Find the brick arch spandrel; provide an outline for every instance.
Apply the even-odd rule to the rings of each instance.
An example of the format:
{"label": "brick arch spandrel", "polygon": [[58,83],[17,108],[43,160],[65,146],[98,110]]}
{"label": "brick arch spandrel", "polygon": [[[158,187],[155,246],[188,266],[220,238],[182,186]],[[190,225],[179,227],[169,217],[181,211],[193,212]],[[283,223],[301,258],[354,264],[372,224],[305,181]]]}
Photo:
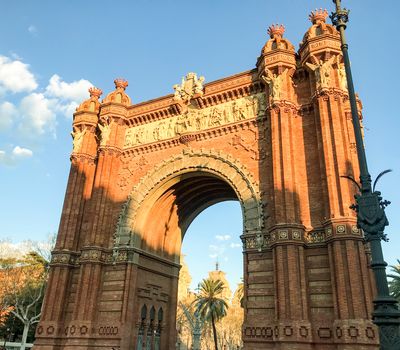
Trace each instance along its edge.
{"label": "brick arch spandrel", "polygon": [[160,195],[173,185],[175,181],[179,181],[179,176],[193,172],[200,172],[213,175],[228,183],[235,192],[242,208],[244,232],[260,232],[264,221],[263,207],[260,198],[259,184],[255,181],[253,176],[242,163],[230,155],[219,151],[211,150],[184,150],[182,153],[175,155],[156,166],[135,185],[122,209],[116,232],[116,245],[122,245],[139,246],[141,238],[141,217],[145,216]]}

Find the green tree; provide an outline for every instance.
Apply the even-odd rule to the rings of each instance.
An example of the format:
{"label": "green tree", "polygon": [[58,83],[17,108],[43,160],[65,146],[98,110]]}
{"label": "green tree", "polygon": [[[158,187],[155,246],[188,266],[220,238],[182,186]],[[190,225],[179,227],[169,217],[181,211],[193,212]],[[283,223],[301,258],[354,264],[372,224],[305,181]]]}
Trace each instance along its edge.
{"label": "green tree", "polygon": [[400,260],[398,259],[397,261],[398,265],[391,265],[391,272],[394,272],[392,273],[387,276],[393,279],[389,282],[389,286],[391,294],[400,304]]}
{"label": "green tree", "polygon": [[226,316],[227,312],[228,306],[226,302],[221,296],[224,289],[224,283],[220,280],[204,279],[199,285],[199,291],[194,302],[197,311],[202,319],[207,322],[211,322],[213,333],[215,348],[215,350],[218,350],[217,334],[215,323],[219,320]]}

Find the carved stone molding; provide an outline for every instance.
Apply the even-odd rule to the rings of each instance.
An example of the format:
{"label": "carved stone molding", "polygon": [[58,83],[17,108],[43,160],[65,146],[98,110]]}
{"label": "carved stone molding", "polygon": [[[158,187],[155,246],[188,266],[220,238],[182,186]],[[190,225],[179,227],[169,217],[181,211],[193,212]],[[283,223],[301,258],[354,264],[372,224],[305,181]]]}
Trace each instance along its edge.
{"label": "carved stone molding", "polygon": [[71,162],[75,165],[80,162],[91,164],[95,164],[97,157],[95,157],[89,154],[81,153],[72,153],[70,157]]}
{"label": "carved stone molding", "polygon": [[136,147],[175,138],[189,133],[194,134],[208,129],[212,129],[249,119],[252,119],[264,115],[266,107],[265,95],[263,93],[244,98],[241,98],[212,107],[208,107],[201,109],[190,106],[186,111],[179,115],[155,122],[149,123],[145,125],[132,127],[126,130],[124,148]]}
{"label": "carved stone molding", "polygon": [[53,266],[57,265],[58,266],[71,266],[76,265],[78,261],[79,253],[71,251],[53,251],[50,263]]}

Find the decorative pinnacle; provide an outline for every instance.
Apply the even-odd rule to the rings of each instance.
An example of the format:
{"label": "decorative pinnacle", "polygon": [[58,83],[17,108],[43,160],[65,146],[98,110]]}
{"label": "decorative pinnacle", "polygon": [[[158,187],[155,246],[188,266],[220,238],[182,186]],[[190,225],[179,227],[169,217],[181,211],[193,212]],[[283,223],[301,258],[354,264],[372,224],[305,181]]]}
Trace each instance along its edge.
{"label": "decorative pinnacle", "polygon": [[285,31],[285,27],[282,25],[276,24],[272,24],[268,29],[267,33],[269,34],[272,39],[276,38],[277,37],[281,38],[283,35]]}
{"label": "decorative pinnacle", "polygon": [[312,23],[315,24],[318,22],[323,22],[325,23],[328,16],[328,11],[325,9],[319,8],[321,9],[316,9],[310,13],[309,18]]}
{"label": "decorative pinnacle", "polygon": [[90,97],[94,97],[99,98],[102,94],[102,90],[98,88],[94,87],[90,87],[88,90],[90,95]]}
{"label": "decorative pinnacle", "polygon": [[125,90],[128,85],[128,81],[122,78],[118,78],[114,80],[114,82],[116,89],[121,89]]}

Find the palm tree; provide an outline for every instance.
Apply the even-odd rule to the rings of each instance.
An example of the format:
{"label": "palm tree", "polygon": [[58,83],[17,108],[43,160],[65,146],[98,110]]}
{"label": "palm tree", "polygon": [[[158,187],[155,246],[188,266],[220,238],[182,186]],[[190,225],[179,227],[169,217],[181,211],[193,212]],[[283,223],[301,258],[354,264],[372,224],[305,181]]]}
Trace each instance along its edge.
{"label": "palm tree", "polygon": [[215,346],[215,350],[218,350],[217,337],[215,322],[223,318],[227,313],[228,306],[225,300],[221,296],[224,289],[224,283],[220,280],[204,279],[199,285],[199,292],[196,296],[194,303],[196,307],[196,310],[199,314],[201,318],[205,321],[211,322],[213,331],[214,342]]}
{"label": "palm tree", "polygon": [[393,279],[389,282],[389,286],[391,294],[400,304],[400,261],[399,259],[397,260],[398,264],[399,265],[391,265],[391,271],[394,273],[387,276]]}

